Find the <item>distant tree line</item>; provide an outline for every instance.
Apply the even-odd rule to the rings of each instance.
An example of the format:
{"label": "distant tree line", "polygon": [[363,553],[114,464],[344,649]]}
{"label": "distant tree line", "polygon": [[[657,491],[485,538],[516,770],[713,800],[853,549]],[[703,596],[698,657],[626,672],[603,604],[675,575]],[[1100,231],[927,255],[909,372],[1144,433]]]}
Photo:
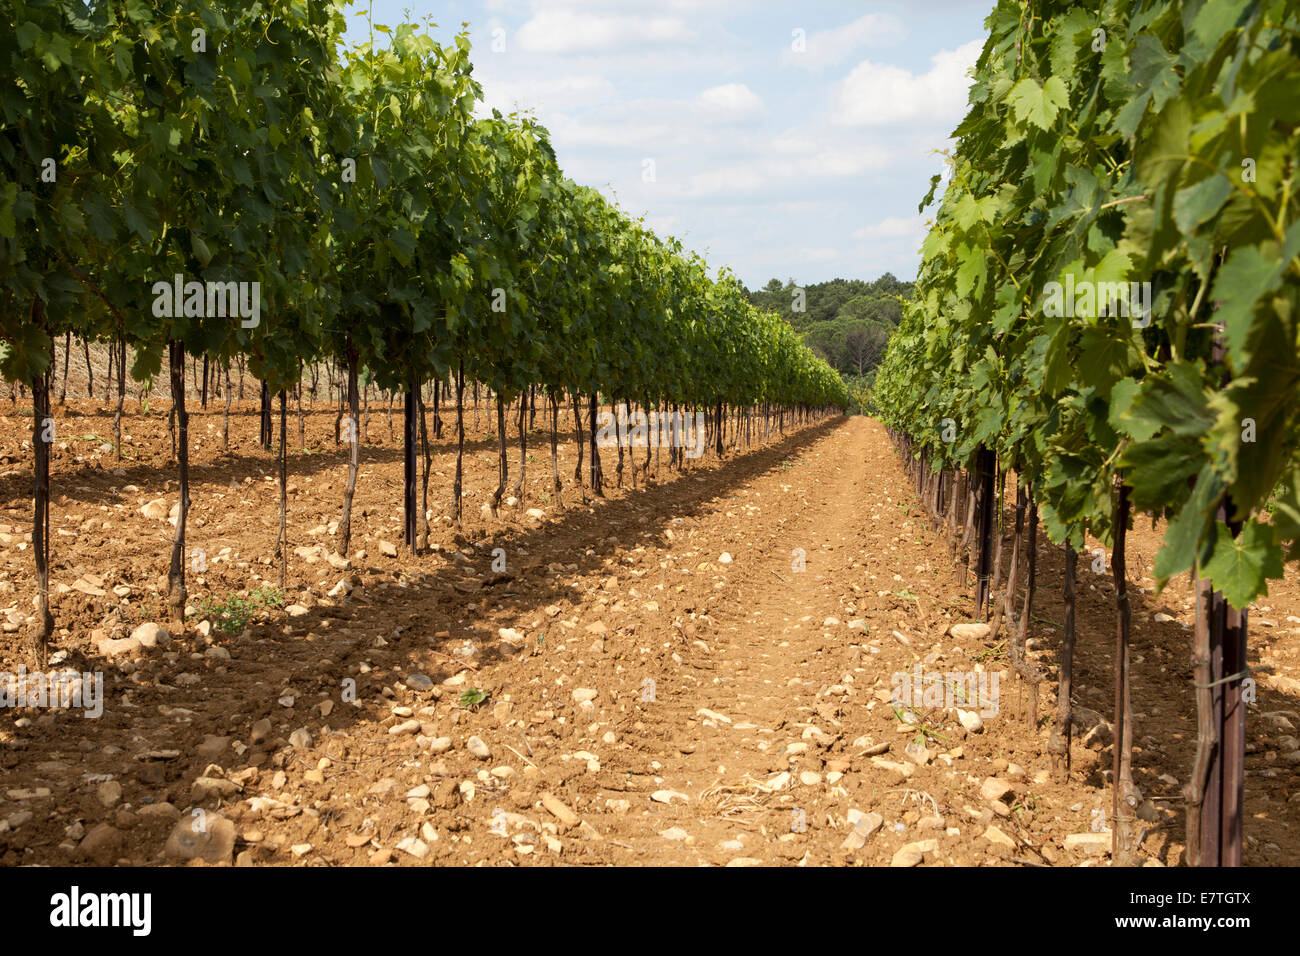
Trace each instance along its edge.
{"label": "distant tree line", "polygon": [[825,282],[799,286],[792,278],[783,283],[775,277],[761,288],[747,293],[751,302],[759,309],[778,313],[801,335],[812,350],[846,378],[857,379],[870,376],[883,357],[886,344],[902,318],[901,300],[911,296],[914,283],[901,281],[887,272],[873,281],[838,278]]}

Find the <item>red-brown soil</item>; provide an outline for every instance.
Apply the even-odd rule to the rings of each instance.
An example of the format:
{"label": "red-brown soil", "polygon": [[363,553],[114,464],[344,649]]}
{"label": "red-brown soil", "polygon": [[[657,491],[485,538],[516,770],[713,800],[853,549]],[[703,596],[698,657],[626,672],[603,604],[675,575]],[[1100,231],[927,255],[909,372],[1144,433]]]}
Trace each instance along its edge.
{"label": "red-brown soil", "polygon": [[[239,632],[200,634],[198,614],[169,646],[107,661],[90,636],[125,637],[140,622],[166,623],[166,569],[172,525],[139,512],[145,501],[178,496],[163,401],[144,414],[128,401],[126,462],[99,447],[111,434],[111,412],[82,401],[57,410],[51,559],[58,666],[104,673],[104,715],[22,708],[0,714],[0,864],[157,863],[180,820],[222,861],[282,865],[669,864],[888,865],[907,843],[926,864],[1105,863],[1065,845],[1110,818],[1109,749],[1076,733],[1069,779],[1053,777],[1047,755],[1061,617],[1061,553],[1042,537],[1032,648],[1048,674],[1032,728],[1000,647],[949,636],[949,625],[969,620],[971,601],[946,545],[919,510],[883,428],[869,418],[836,419],[715,462],[710,455],[676,475],[664,464],[639,490],[612,488],[616,453],[603,451],[608,498],[583,507],[573,480],[572,410],[562,417],[563,511],[550,496],[548,413],[530,439],[525,501],[494,520],[479,513],[496,482],[494,419],[484,412],[468,438],[465,529],[435,523],[429,553],[415,558],[401,547],[402,460],[381,407],[372,406],[347,570],[329,564],[346,472],[346,451],[332,442],[334,412],[321,407],[307,416],[308,453],[290,452],[288,602],[307,609],[300,617],[267,608]],[[205,549],[207,572],[190,575],[190,604],[278,585],[276,459],[256,446],[257,420],[246,403],[232,420],[232,450],[221,452],[219,408],[193,415],[191,546]],[[1158,595],[1134,591],[1135,779],[1148,802],[1142,856],[1169,866],[1182,861],[1181,791],[1195,748],[1186,580]],[[1292,573],[1251,615],[1251,665],[1269,664],[1248,724],[1246,863],[1295,863],[1300,812],[1300,750],[1295,739],[1300,592]],[[0,421],[0,621],[0,671],[30,663],[24,635],[33,604],[29,427],[19,404]],[[951,710],[923,707],[928,755],[903,750],[923,735],[899,720],[890,702],[894,674],[927,671],[999,671],[999,712],[968,736]],[[1081,557],[1076,703],[1108,717],[1115,612],[1109,576],[1094,573]],[[435,448],[429,508],[447,513],[455,454],[446,432]],[[1159,535],[1144,525],[1131,534],[1131,582],[1146,587]],[[859,848],[843,847],[860,812],[882,818]],[[997,806],[980,793],[989,777],[1012,788]],[[483,760],[466,749],[472,735],[486,746]],[[487,695],[474,707],[460,701],[471,688]],[[504,549],[506,571],[493,570],[494,548]]]}

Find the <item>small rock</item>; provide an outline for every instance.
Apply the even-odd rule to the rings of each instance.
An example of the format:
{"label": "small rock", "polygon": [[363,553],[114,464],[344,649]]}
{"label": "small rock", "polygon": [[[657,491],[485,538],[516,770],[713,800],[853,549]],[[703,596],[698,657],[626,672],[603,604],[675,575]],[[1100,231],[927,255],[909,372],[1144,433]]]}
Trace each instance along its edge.
{"label": "small rock", "polygon": [[194,803],[201,803],[213,797],[230,798],[240,791],[238,785],[233,781],[220,777],[212,776],[200,776],[193,783],[191,789],[191,798]]}
{"label": "small rock", "polygon": [[143,648],[150,649],[158,647],[166,647],[170,642],[170,633],[156,623],[149,622],[140,625],[132,631],[130,639],[138,641]]}
{"label": "small rock", "polygon": [[1015,841],[996,826],[990,825],[981,836],[995,845],[1003,846],[1011,850],[1017,849],[1017,845]]}
{"label": "small rock", "polygon": [[887,760],[881,757],[872,757],[871,760],[872,765],[898,775],[904,779],[910,777],[915,771],[915,767],[913,764],[896,762]]}
{"label": "small rock", "polygon": [[488,760],[491,756],[491,750],[482,739],[476,736],[471,736],[466,742],[466,750],[475,757],[481,760]]}
{"label": "small rock", "polygon": [[229,863],[232,858],[236,832],[233,823],[221,815],[209,812],[201,816],[184,817],[176,823],[165,844],[163,854],[167,859],[184,860],[200,858],[210,863]]}
{"label": "small rock", "polygon": [[396,849],[406,853],[418,859],[425,859],[429,854],[430,850],[427,844],[415,837],[407,837],[400,841],[396,845]]}
{"label": "small rock", "polygon": [[651,799],[656,802],[670,804],[674,798],[679,798],[684,802],[689,802],[689,797],[685,794],[673,790],[661,789],[651,794]]}
{"label": "small rock", "polygon": [[933,839],[906,844],[899,848],[892,857],[890,867],[913,867],[919,865],[926,854],[935,852],[938,847],[938,841]]}
{"label": "small rock", "polygon": [[856,810],[849,810],[849,821],[853,827],[850,833],[841,844],[841,850],[854,851],[861,849],[869,838],[883,826],[883,819],[880,814],[873,812],[864,814]]}
{"label": "small rock", "polygon": [[210,735],[205,735],[204,740],[195,748],[197,753],[209,762],[215,762],[230,744],[231,738],[222,736]]}
{"label": "small rock", "polygon": [[565,829],[572,828],[578,824],[580,818],[566,805],[556,797],[548,792],[544,792],[539,796],[543,807],[557,819]]}
{"label": "small rock", "polygon": [[106,808],[110,808],[116,805],[121,800],[122,794],[122,789],[121,784],[114,780],[102,782],[97,789],[97,797],[101,805]]}
{"label": "small rock", "polygon": [[148,502],[139,509],[140,513],[145,517],[152,520],[162,520],[168,516],[170,510],[165,498],[157,498]]}
{"label": "small rock", "polygon": [[110,659],[122,657],[137,657],[142,649],[142,645],[137,639],[129,638],[117,639],[103,638],[98,643],[97,648],[100,654]]}
{"label": "small rock", "polygon": [[1001,802],[1008,793],[1012,792],[1013,787],[1010,782],[996,777],[992,777],[985,780],[981,786],[981,796],[991,803]]}
{"label": "small rock", "polygon": [[1112,848],[1112,833],[1085,832],[1066,835],[1063,846],[1067,850],[1087,856],[1097,856],[1108,854]]}
{"label": "small rock", "polygon": [[163,817],[173,821],[180,817],[180,811],[175,808],[175,806],[168,802],[161,802],[153,804],[147,804],[138,808],[137,813],[140,817],[159,818]]}
{"label": "small rock", "polygon": [[77,849],[80,856],[101,865],[108,865],[115,862],[126,844],[126,834],[107,823],[100,823],[90,829],[81,841]]}
{"label": "small rock", "polygon": [[932,754],[926,747],[923,742],[913,741],[904,748],[904,755],[914,763],[920,766],[926,765],[932,758]]}

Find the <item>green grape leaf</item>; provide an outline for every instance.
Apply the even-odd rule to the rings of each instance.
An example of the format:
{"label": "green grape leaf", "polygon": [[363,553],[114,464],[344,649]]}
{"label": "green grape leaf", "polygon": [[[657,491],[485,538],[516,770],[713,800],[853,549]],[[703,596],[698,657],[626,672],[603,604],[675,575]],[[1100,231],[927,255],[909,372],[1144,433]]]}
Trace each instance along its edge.
{"label": "green grape leaf", "polygon": [[1236,539],[1222,522],[1216,523],[1216,536],[1211,557],[1202,567],[1202,573],[1211,579],[1213,587],[1223,593],[1224,599],[1233,607],[1243,611],[1257,596],[1268,594],[1267,579],[1283,577],[1282,549],[1276,544],[1270,527],[1251,520],[1244,524],[1242,532]]}
{"label": "green grape leaf", "polygon": [[1013,87],[1007,97],[1018,123],[1028,121],[1044,131],[1051,128],[1060,109],[1069,106],[1068,90],[1060,77],[1052,76],[1041,86],[1030,77],[1024,78]]}
{"label": "green grape leaf", "polygon": [[1162,545],[1156,556],[1153,572],[1157,578],[1165,580],[1190,569],[1203,556],[1203,536],[1210,523],[1223,491],[1223,485],[1210,464],[1205,464],[1197,475],[1192,495],[1168,525]]}
{"label": "green grape leaf", "polygon": [[1219,301],[1216,317],[1224,323],[1224,337],[1230,351],[1239,352],[1245,349],[1253,326],[1253,313],[1256,302],[1279,285],[1282,263],[1277,259],[1266,257],[1258,246],[1244,246],[1234,250],[1219,271],[1213,287],[1213,298]]}

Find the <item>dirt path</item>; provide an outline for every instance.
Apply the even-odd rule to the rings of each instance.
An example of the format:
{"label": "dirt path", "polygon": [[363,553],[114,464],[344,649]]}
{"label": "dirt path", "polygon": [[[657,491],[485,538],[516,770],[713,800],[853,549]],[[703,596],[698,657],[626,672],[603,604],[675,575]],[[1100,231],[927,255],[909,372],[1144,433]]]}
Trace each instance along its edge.
{"label": "dirt path", "polygon": [[[657,703],[644,705],[626,730],[663,741],[651,766],[653,786],[685,795],[661,807],[652,796],[641,813],[613,824],[638,857],[656,863],[888,863],[908,844],[898,861],[973,862],[1007,855],[1022,830],[1026,848],[1039,842],[1027,833],[1027,808],[991,832],[996,815],[979,796],[978,779],[1004,772],[1012,786],[1023,791],[1040,760],[1023,771],[989,759],[1015,743],[990,735],[967,742],[952,713],[928,719],[935,736],[910,759],[902,751],[920,735],[897,720],[892,705],[895,673],[908,673],[924,653],[924,672],[973,671],[977,665],[957,647],[943,648],[947,605],[962,606],[958,579],[932,562],[940,547],[908,505],[899,467],[877,423],[855,418],[807,450],[797,460],[734,489],[686,539],[699,558],[715,558],[724,550],[734,559],[726,566],[708,560],[707,616],[655,683]],[[859,850],[850,823],[876,812],[856,833],[866,841]]]}
{"label": "dirt path", "polygon": [[[0,863],[152,863],[196,857],[250,864],[400,864],[865,865],[1101,862],[1109,845],[1104,721],[1087,707],[1068,782],[1052,778],[1045,751],[1047,720],[1031,729],[996,645],[948,635],[950,625],[967,621],[970,603],[943,541],[920,514],[881,426],[856,417],[813,428],[757,450],[584,508],[550,509],[542,522],[511,517],[418,560],[379,558],[375,540],[342,576],[351,594],[310,600],[299,617],[272,616],[237,635],[195,635],[107,674],[108,701],[102,719],[47,713],[1,729]],[[1176,863],[1181,842],[1176,778],[1189,761],[1187,709],[1178,702],[1148,715],[1137,763],[1152,834],[1143,851],[1166,863]],[[1250,789],[1250,863],[1283,862],[1300,813],[1283,725],[1255,730],[1253,755],[1276,766]],[[947,683],[984,695],[982,729],[968,734],[948,699],[917,695],[912,713],[890,703],[919,674],[932,694]],[[1108,711],[1089,695],[1107,686],[1101,640],[1082,651],[1081,703]],[[1084,582],[1082,618],[1103,635],[1108,627],[1105,590]],[[400,481],[400,462],[378,457],[362,476],[365,495]],[[1043,620],[1058,619],[1050,547],[1040,563]],[[1139,640],[1176,646],[1182,635],[1141,624],[1151,615],[1138,594]],[[1036,625],[1035,655],[1047,666],[1055,659],[1052,628]],[[1140,657],[1163,674],[1171,655],[1142,644]],[[367,520],[380,532],[395,519],[372,506]],[[1053,693],[1044,685],[1039,717],[1050,717]],[[474,689],[486,696],[479,705],[460,698]]]}

